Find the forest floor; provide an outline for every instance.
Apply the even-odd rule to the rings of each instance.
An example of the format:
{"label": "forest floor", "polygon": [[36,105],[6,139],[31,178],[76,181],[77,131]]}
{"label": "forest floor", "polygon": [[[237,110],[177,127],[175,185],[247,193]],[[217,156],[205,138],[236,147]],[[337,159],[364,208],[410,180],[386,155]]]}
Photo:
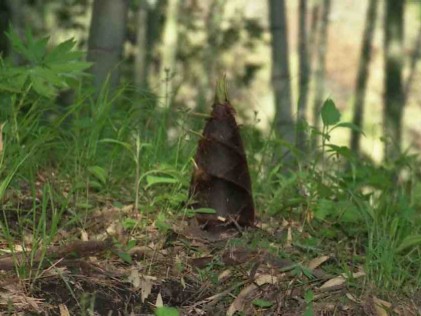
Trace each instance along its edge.
{"label": "forest floor", "polygon": [[[51,242],[55,247],[42,249],[40,240],[35,240],[33,231],[22,232],[22,237],[30,247],[23,249],[16,245],[16,254],[0,256],[0,314],[32,315],[154,315],[158,306],[170,306],[177,309],[162,309],[160,315],[206,315],[419,315],[421,311],[421,290],[410,297],[377,289],[365,280],[363,251],[351,242],[339,240],[335,243],[325,243],[322,248],[303,242],[303,237],[310,241],[312,226],[303,227],[303,222],[290,220],[258,219],[256,227],[241,230],[235,226],[216,233],[203,231],[192,219],[180,217],[162,219],[149,213],[141,215],[130,205],[113,206],[111,202],[98,197],[103,207],[85,212],[82,219],[84,229],[71,223],[75,216],[64,216],[69,222],[61,227]],[[8,218],[9,231],[19,231],[18,223],[24,216],[25,203],[30,209],[36,201],[26,200],[23,194],[2,206],[10,210],[19,203],[20,212]],[[7,240],[0,240],[1,249],[6,249]]]}

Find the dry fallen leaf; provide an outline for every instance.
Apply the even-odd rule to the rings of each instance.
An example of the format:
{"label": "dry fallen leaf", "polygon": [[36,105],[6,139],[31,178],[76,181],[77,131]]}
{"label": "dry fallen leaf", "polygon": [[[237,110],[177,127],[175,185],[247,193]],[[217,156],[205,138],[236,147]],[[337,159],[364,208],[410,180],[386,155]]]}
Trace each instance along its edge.
{"label": "dry fallen leaf", "polygon": [[81,232],[81,240],[83,241],[87,241],[89,240],[89,236],[87,232],[85,232],[87,231],[82,229]]}
{"label": "dry fallen leaf", "polygon": [[140,281],[140,275],[137,269],[132,269],[129,276],[128,277],[128,281],[132,284],[135,289],[139,289],[140,287],[141,282]]}
{"label": "dry fallen leaf", "polygon": [[388,316],[389,314],[387,310],[389,310],[392,306],[392,304],[391,303],[380,299],[374,296],[373,299],[374,307],[376,312],[376,316]]}
{"label": "dry fallen leaf", "polygon": [[149,278],[142,278],[140,283],[141,291],[141,298],[143,304],[144,302],[150,294],[152,290],[152,280]]}
{"label": "dry fallen leaf", "polygon": [[226,315],[230,316],[234,315],[237,311],[244,311],[245,304],[250,301],[249,296],[258,288],[255,284],[251,284],[244,288],[243,288],[236,298],[234,300],[228,309]]}
{"label": "dry fallen leaf", "polygon": [[[338,276],[327,281],[321,286],[320,287],[319,289],[326,289],[336,287],[344,284],[346,280],[347,278],[348,280],[348,275],[344,273],[342,275]],[[366,274],[365,273],[361,271],[352,274],[352,278],[356,279],[357,278],[364,276]]]}
{"label": "dry fallen leaf", "polygon": [[292,245],[292,231],[291,227],[288,227],[287,235],[287,239],[286,242],[285,247],[291,247]]}
{"label": "dry fallen leaf", "polygon": [[59,304],[59,306],[60,316],[70,316],[69,310],[68,310],[67,306],[63,304]]}
{"label": "dry fallen leaf", "polygon": [[126,205],[121,208],[121,212],[126,213],[132,211],[134,209],[134,205],[132,204],[128,204],[130,205]]}
{"label": "dry fallen leaf", "polygon": [[278,282],[278,278],[275,276],[268,274],[260,274],[262,275],[257,275],[255,279],[255,283],[260,286],[264,284],[275,284]]}
{"label": "dry fallen leaf", "polygon": [[346,279],[342,276],[338,276],[338,277],[333,278],[325,282],[319,289],[325,289],[329,288],[336,287],[345,283]]}
{"label": "dry fallen leaf", "polygon": [[[360,272],[356,272],[352,274],[352,278],[355,279],[359,278],[366,275],[364,271],[358,271]],[[345,273],[343,273],[342,276],[347,279],[348,277],[349,279],[349,275]]]}
{"label": "dry fallen leaf", "polygon": [[328,256],[319,256],[319,257],[312,259],[307,265],[307,266],[310,270],[314,270],[315,269],[325,262],[331,257]]}
{"label": "dry fallen leaf", "polygon": [[350,293],[346,293],[346,297],[350,300],[358,304],[360,304],[361,303],[359,299],[354,296],[354,295]]}
{"label": "dry fallen leaf", "polygon": [[239,294],[234,300],[227,311],[226,316],[230,316],[234,315],[237,311],[243,311],[246,304],[250,302],[250,297],[253,292],[260,286],[267,284],[274,284],[278,282],[278,277],[268,274],[257,275],[253,284],[251,284],[242,289]]}
{"label": "dry fallen leaf", "polygon": [[7,284],[2,286],[2,291],[0,291],[0,306],[10,306],[10,303],[17,310],[28,310],[28,309],[40,314],[43,312],[42,306],[43,300],[38,298],[27,296],[25,293],[25,291],[20,282],[15,282],[17,283],[13,283]]}
{"label": "dry fallen leaf", "polygon": [[156,278],[151,276],[141,275],[137,269],[132,269],[129,276],[128,277],[128,281],[132,284],[135,289],[140,289],[142,304],[147,299],[151,292],[153,284],[153,281],[157,279]]}
{"label": "dry fallen leaf", "polygon": [[218,281],[221,283],[227,280],[232,274],[231,270],[227,269],[228,270],[225,270],[218,275]]}

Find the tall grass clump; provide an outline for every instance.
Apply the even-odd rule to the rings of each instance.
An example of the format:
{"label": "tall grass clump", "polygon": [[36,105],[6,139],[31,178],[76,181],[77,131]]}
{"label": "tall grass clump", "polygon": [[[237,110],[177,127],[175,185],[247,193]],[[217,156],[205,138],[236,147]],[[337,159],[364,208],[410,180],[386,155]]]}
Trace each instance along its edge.
{"label": "tall grass clump", "polygon": [[[308,127],[306,132],[310,136],[323,138],[320,146],[303,156],[294,146],[290,145],[295,161],[293,165],[277,160],[276,153],[283,144],[275,138],[253,140],[249,149],[253,165],[259,169],[253,170],[257,204],[263,213],[277,218],[282,217],[290,221],[298,221],[309,235],[299,235],[294,239],[297,246],[317,252],[324,247],[331,247],[330,251],[337,254],[345,267],[354,261],[355,268],[362,269],[366,272],[368,283],[386,291],[402,289],[409,293],[421,285],[420,247],[421,243],[420,188],[419,156],[403,153],[396,161],[378,165],[366,158],[356,156],[348,147],[336,145],[330,141],[332,131],[338,128],[354,130],[363,133],[359,128],[350,123],[340,121],[340,114],[332,100],[328,99],[323,105],[321,113],[323,124],[321,132]],[[345,249],[353,249],[354,256],[349,257]],[[248,133],[255,136],[260,133]]]}

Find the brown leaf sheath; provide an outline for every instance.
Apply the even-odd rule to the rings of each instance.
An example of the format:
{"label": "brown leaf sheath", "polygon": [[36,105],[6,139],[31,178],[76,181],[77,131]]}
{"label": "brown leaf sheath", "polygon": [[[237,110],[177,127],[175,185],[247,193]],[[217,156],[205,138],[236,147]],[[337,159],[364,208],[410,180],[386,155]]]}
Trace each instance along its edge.
{"label": "brown leaf sheath", "polygon": [[251,183],[246,156],[237,124],[234,116],[236,112],[227,100],[226,102],[214,104],[212,113],[205,126],[202,137],[199,142],[195,160],[196,165],[191,182],[189,196],[193,201],[192,205],[193,209],[204,208],[211,208],[216,210],[216,214],[197,214],[198,224],[204,224],[208,229],[222,223],[217,217],[236,220],[240,226],[252,226],[254,222],[254,205],[252,195]]}

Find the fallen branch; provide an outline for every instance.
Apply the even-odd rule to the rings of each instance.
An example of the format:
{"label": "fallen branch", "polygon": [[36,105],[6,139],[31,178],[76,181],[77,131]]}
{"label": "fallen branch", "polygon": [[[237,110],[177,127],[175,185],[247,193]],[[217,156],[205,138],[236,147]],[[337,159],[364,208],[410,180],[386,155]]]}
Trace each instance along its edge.
{"label": "fallen branch", "polygon": [[113,248],[113,243],[111,239],[108,239],[104,241],[76,241],[67,245],[53,246],[50,247],[45,250],[37,250],[33,255],[29,252],[20,252],[13,255],[1,256],[0,259],[0,270],[12,270],[17,266],[27,265],[29,267],[36,265],[45,260],[56,260],[62,258],[70,259],[71,258],[80,258],[94,255]]}

